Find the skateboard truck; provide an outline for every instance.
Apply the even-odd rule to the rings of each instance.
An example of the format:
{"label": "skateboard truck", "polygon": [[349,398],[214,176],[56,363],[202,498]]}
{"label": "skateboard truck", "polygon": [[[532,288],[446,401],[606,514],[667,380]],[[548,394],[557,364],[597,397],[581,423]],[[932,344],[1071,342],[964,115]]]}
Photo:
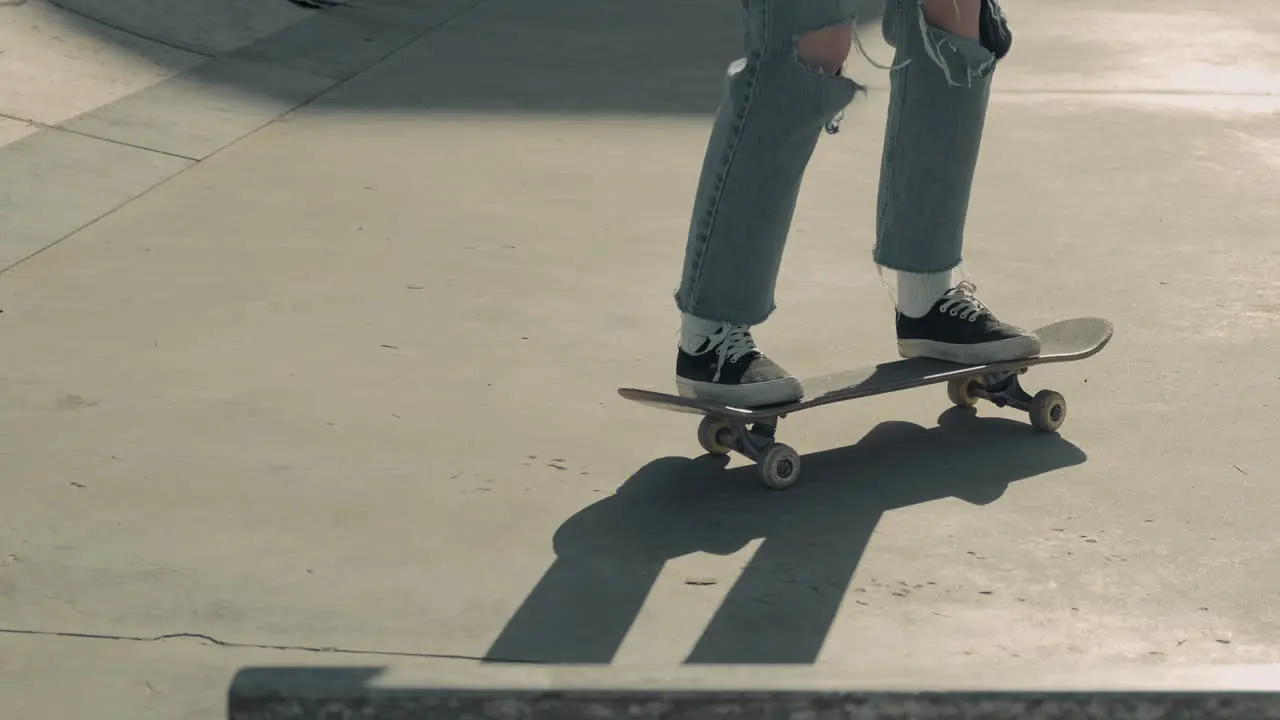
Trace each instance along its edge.
{"label": "skateboard truck", "polygon": [[[794,449],[775,440],[778,421],[787,415],[781,414],[749,424],[711,415],[703,416],[698,428],[698,442],[704,450],[712,455],[727,455],[731,452],[738,452],[758,465],[765,485],[776,490],[786,490],[800,478],[801,458]],[[1027,367],[959,378],[948,381],[948,396],[956,407],[971,408],[980,400],[986,400],[1000,407],[1010,407],[1028,413],[1033,429],[1043,432],[1056,432],[1066,419],[1066,402],[1062,395],[1052,390],[1043,390],[1032,396],[1025,391],[1019,381],[1019,376],[1027,371]]]}
{"label": "skateboard truck", "polygon": [[792,447],[774,441],[778,420],[786,415],[782,415],[757,422],[748,427],[745,423],[735,423],[727,419],[705,415],[698,426],[698,442],[706,452],[715,455],[726,455],[734,450],[758,464],[764,483],[770,488],[780,490],[788,488],[798,480],[800,474],[801,460],[799,455]]}
{"label": "skateboard truck", "polygon": [[1067,408],[1065,398],[1053,390],[1042,390],[1033,397],[1023,389],[1017,377],[1029,369],[1025,367],[1014,370],[953,379],[948,382],[948,396],[957,407],[973,407],[979,399],[986,400],[1001,408],[1010,407],[1028,413],[1032,428],[1042,432],[1056,432],[1066,419]]}

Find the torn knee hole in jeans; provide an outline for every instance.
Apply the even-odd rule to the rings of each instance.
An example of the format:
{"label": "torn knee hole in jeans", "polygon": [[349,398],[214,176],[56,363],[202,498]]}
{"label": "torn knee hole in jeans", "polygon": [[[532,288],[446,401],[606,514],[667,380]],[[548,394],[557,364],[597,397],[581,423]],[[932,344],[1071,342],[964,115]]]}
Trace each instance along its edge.
{"label": "torn knee hole in jeans", "polygon": [[[995,0],[984,0],[981,11],[983,15],[980,22],[988,32],[984,31],[979,39],[960,36],[931,24],[922,10],[917,13],[917,22],[926,54],[942,71],[949,85],[957,87],[969,87],[991,75],[998,60],[1008,52],[1009,46],[1008,28],[1001,8]],[[956,77],[963,76],[963,83]]]}
{"label": "torn knee hole in jeans", "polygon": [[836,23],[806,31],[793,38],[793,51],[795,61],[808,71],[818,74],[836,76],[841,74],[851,47],[852,19]]}
{"label": "torn knee hole in jeans", "polygon": [[[929,25],[921,13],[919,22],[926,54],[941,70],[950,86],[959,87],[972,87],[974,83],[982,80],[993,72],[997,58],[977,41],[961,37]],[[963,76],[963,82],[957,79],[958,74]]]}
{"label": "torn knee hole in jeans", "polygon": [[865,93],[867,89],[847,75],[847,59],[854,42],[853,17],[844,21],[802,33],[793,39],[792,60],[803,72],[821,79],[820,87],[827,87],[824,83],[837,79],[843,91],[851,91],[823,127],[830,134],[837,133],[845,114],[844,106],[860,92]]}

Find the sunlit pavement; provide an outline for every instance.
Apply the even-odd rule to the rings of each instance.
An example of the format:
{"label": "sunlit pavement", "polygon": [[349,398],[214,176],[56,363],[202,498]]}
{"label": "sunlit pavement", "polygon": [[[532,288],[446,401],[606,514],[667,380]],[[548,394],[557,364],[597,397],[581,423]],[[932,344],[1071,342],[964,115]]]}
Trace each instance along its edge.
{"label": "sunlit pavement", "polygon": [[[1269,2],[1053,3],[1009,3],[1015,50],[998,72],[967,232],[967,267],[1000,317],[1031,327],[1082,314],[1112,318],[1117,336],[1095,359],[1032,370],[1024,384],[1063,392],[1071,413],[1059,436],[1036,435],[1014,410],[953,411],[937,386],[813,410],[782,421],[779,437],[805,455],[804,480],[786,493],[767,491],[748,462],[700,459],[694,419],[624,402],[617,386],[670,387],[678,322],[672,305],[694,186],[724,68],[738,50],[734,3],[462,2],[309,12],[291,6],[220,35],[188,38],[175,18],[160,18],[163,46],[36,1],[0,8],[0,40],[27,51],[24,80],[0,91],[0,367],[0,704],[36,717],[218,718],[236,670],[265,664],[398,665],[454,675],[497,671],[500,661],[594,664],[623,678],[761,663],[857,678],[917,678],[964,668],[1152,666],[1280,661],[1280,577],[1275,573],[1276,419],[1280,401],[1280,264],[1274,251],[1280,160],[1280,23]],[[840,135],[823,138],[808,175],[779,285],[779,310],[757,337],[784,365],[806,376],[893,358],[892,306],[869,259],[888,75],[859,59],[850,71],[872,90],[851,107]],[[858,31],[871,57],[890,60],[873,20]],[[18,77],[14,53],[2,53],[0,77]]]}

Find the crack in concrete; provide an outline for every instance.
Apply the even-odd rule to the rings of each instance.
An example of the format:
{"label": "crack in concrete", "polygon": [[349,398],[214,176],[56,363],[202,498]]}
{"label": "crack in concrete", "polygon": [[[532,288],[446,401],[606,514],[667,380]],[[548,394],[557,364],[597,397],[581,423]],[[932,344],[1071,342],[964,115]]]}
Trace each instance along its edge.
{"label": "crack in concrete", "polygon": [[[0,275],[13,270],[36,257],[48,251],[133,202],[197,166],[202,162],[236,145],[275,123],[282,117],[298,112],[329,93],[363,76],[375,67],[493,0],[471,0],[468,4],[431,25],[346,79],[329,78],[335,83],[316,96],[295,106],[269,122],[202,158],[191,158],[177,154],[106,138],[28,119],[0,114],[0,116],[37,127],[43,132],[63,132],[95,140],[177,158],[191,163],[187,168],[180,170],[102,214],[89,220],[67,233],[8,265],[0,267]],[[58,4],[58,0],[49,0],[50,4],[70,13],[144,39],[167,44],[102,22],[92,17]],[[191,50],[188,51],[212,61],[222,57],[235,57],[235,52],[216,55]],[[186,73],[178,73],[165,81],[171,81]],[[131,96],[126,95],[113,101],[119,102]],[[108,103],[94,109],[99,110],[113,103]],[[181,50],[188,50],[175,45],[169,46]],[[344,1],[337,5],[348,5]]]}
{"label": "crack in concrete", "polygon": [[351,649],[328,646],[283,645],[269,644],[245,643],[224,641],[202,633],[170,633],[151,637],[6,628],[0,628],[0,635],[21,635],[25,636],[149,643],[180,639],[201,640],[219,647],[242,649],[254,649],[368,656],[409,657],[413,658],[518,663],[523,661],[507,660],[458,654]]}
{"label": "crack in concrete", "polygon": [[[34,120],[12,114],[4,111],[0,111],[0,119],[5,119],[38,127],[49,127],[49,126]],[[1,3],[4,0],[0,0]]]}

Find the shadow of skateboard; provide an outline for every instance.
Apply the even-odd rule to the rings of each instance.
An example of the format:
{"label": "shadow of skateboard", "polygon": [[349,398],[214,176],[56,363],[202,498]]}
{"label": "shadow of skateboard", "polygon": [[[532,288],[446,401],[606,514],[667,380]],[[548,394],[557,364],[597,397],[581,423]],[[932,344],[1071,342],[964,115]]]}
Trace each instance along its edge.
{"label": "shadow of skateboard", "polygon": [[698,441],[706,452],[723,456],[734,450],[758,463],[766,486],[783,490],[798,481],[801,461],[795,450],[774,440],[778,421],[790,414],[814,407],[947,382],[949,399],[959,407],[972,407],[980,399],[1028,413],[1032,427],[1041,432],[1055,432],[1066,419],[1066,401],[1060,393],[1044,389],[1032,396],[1023,389],[1018,377],[1036,365],[1082,360],[1100,352],[1114,335],[1113,323],[1103,318],[1083,317],[1056,322],[1033,331],[1041,341],[1041,352],[1033,357],[982,365],[969,365],[923,358],[903,359],[803,380],[804,395],[799,401],[763,407],[740,408],[711,401],[634,388],[619,388],[621,397],[660,409],[704,416],[698,428]]}

